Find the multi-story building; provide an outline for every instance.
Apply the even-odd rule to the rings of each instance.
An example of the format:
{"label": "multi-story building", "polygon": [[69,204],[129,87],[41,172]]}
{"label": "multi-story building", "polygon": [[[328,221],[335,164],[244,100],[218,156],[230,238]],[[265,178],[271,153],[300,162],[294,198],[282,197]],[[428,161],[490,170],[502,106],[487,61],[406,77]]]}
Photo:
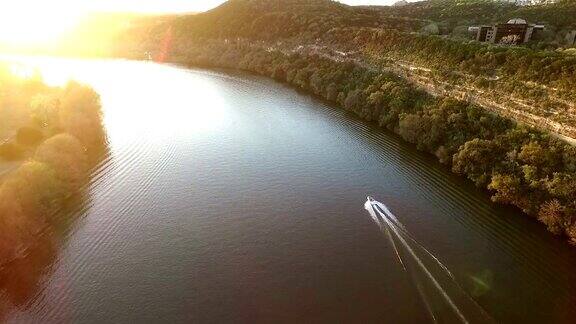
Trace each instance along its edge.
{"label": "multi-story building", "polygon": [[505,23],[501,23],[496,25],[494,29],[494,36],[492,40],[493,43],[519,44],[524,43],[528,34],[528,25],[525,20],[519,19],[513,19]]}
{"label": "multi-story building", "polygon": [[469,33],[471,34],[476,41],[483,42],[490,42],[494,35],[494,27],[492,26],[488,26],[484,25],[486,26],[473,26],[468,28]]}
{"label": "multi-story building", "polygon": [[470,31],[475,33],[475,40],[482,42],[486,42],[498,44],[513,45],[518,45],[529,41],[535,37],[538,33],[544,29],[543,25],[528,24],[525,20],[518,18],[509,20],[507,23],[500,23],[493,26],[481,26],[468,28]]}
{"label": "multi-story building", "polygon": [[501,2],[514,4],[518,6],[525,6],[538,5],[551,4],[557,2],[557,0],[500,0]]}
{"label": "multi-story building", "polygon": [[566,36],[566,40],[567,44],[569,47],[576,46],[576,30],[572,30],[574,31],[570,31]]}

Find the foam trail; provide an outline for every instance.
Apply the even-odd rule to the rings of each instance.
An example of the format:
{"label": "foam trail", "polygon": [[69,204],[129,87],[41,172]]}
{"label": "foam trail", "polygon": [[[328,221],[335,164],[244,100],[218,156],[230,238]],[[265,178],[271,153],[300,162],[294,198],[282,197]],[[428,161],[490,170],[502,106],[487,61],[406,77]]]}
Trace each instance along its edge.
{"label": "foam trail", "polygon": [[[395,215],[383,204],[377,201],[372,200],[371,204],[375,210],[374,212],[380,214],[384,220],[391,220],[405,238],[409,240],[427,254],[431,258],[442,268],[451,279],[455,280],[454,276],[444,264],[434,255],[413,238],[405,229],[403,225],[399,222]],[[378,222],[378,217],[376,217],[376,221]],[[371,202],[369,200],[367,203]]]}
{"label": "foam trail", "polygon": [[[424,288],[426,283],[422,283],[418,278],[418,274],[424,274],[424,279],[428,281],[437,293],[461,323],[469,323],[470,321],[460,305],[462,301],[455,300],[449,293],[445,286],[451,286],[456,289],[459,295],[464,298],[464,303],[473,308],[470,317],[478,319],[483,322],[487,321],[492,322],[490,316],[459,286],[454,277],[447,267],[436,257],[413,238],[393,213],[383,204],[368,197],[365,208],[391,243],[399,262],[407,273],[411,274],[412,278],[415,282],[415,286],[429,314],[434,322],[438,321],[433,308],[433,301],[428,298]],[[426,266],[426,264],[418,254],[418,250],[424,253],[423,257],[428,257],[429,261],[441,269],[441,276],[435,276],[431,268]],[[449,280],[448,284],[441,284],[442,275],[446,276]],[[410,264],[415,264],[414,273],[409,272]],[[406,252],[401,254],[401,249]]]}
{"label": "foam trail", "polygon": [[[372,217],[379,226],[382,232],[385,233],[391,243],[396,254],[397,259],[402,266],[404,271],[408,272],[407,266],[402,259],[400,252],[389,228],[382,223],[376,212],[373,208],[369,200],[364,207],[369,211],[369,212]],[[421,283],[417,278],[413,278],[415,282],[416,288],[422,300],[423,301],[430,316],[434,322],[438,322],[433,310],[425,294]]]}

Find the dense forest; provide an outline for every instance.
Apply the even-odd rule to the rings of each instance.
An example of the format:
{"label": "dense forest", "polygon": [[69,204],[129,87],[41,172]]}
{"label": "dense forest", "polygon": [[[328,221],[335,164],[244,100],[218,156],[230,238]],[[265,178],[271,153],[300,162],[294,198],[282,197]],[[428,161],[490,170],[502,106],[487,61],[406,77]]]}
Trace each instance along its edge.
{"label": "dense forest", "polygon": [[227,2],[215,10],[197,16],[179,18],[174,25],[175,29],[191,31],[195,37],[245,37],[263,39],[272,39],[293,37],[313,39],[321,36],[332,28],[337,27],[368,27],[399,28],[405,30],[416,30],[422,26],[418,20],[393,17],[385,17],[372,11],[348,6],[329,0],[316,0],[312,1],[300,0],[283,1],[279,0],[256,0],[247,2],[242,0],[235,0]]}
{"label": "dense forest", "polygon": [[17,256],[28,250],[33,242],[38,241],[38,234],[46,228],[55,212],[67,198],[79,189],[85,181],[90,166],[92,153],[100,151],[106,143],[99,97],[91,88],[72,82],[63,87],[51,87],[46,85],[38,75],[23,77],[14,74],[7,64],[0,67],[0,115],[2,135],[0,146],[0,167],[8,161],[18,166],[0,179],[0,269],[7,262],[11,262]]}
{"label": "dense forest", "polygon": [[[470,17],[470,23],[487,11],[486,20],[498,20],[535,9],[485,1],[436,1],[413,4],[403,7],[351,7],[327,0],[233,0],[207,13],[162,20],[134,31],[130,36],[145,50],[164,60],[195,66],[238,69],[270,77],[311,93],[397,134],[420,149],[435,155],[439,161],[491,193],[494,202],[513,205],[543,222],[553,233],[566,236],[576,245],[576,148],[545,132],[493,113],[466,101],[444,96],[433,96],[410,82],[403,75],[387,70],[383,65],[404,62],[420,67],[435,78],[460,82],[472,79],[474,86],[484,90],[502,91],[539,104],[553,105],[559,116],[567,116],[575,100],[576,57],[563,52],[526,48],[493,46],[420,32],[432,20],[442,20],[446,26],[462,23],[450,17]],[[547,8],[539,21],[565,15],[562,10],[573,8],[573,3],[562,2]],[[569,26],[561,18],[553,20],[559,26]]]}

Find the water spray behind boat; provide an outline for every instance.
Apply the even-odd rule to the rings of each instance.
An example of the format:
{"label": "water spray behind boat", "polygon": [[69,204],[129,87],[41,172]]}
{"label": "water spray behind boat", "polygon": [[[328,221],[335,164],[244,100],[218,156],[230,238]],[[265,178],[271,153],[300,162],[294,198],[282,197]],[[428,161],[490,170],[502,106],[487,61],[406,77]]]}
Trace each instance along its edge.
{"label": "water spray behind boat", "polygon": [[414,284],[421,301],[432,321],[443,323],[490,323],[495,322],[484,310],[458,283],[456,279],[450,271],[441,261],[414,238],[386,205],[369,196],[364,206],[390,243],[396,255],[398,262]]}

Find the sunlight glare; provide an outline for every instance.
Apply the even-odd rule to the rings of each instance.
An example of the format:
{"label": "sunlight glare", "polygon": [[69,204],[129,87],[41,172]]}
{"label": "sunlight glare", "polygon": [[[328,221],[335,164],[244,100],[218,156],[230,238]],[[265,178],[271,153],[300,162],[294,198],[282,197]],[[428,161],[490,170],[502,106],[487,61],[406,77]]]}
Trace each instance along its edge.
{"label": "sunlight glare", "polygon": [[[201,73],[192,74],[179,68],[148,62],[133,62],[121,60],[98,60],[68,59],[34,56],[0,55],[0,61],[10,62],[12,71],[24,77],[39,73],[46,84],[53,86],[63,86],[71,80],[89,85],[101,95],[107,132],[116,140],[110,144],[113,148],[138,135],[133,130],[138,127],[143,132],[150,133],[161,142],[177,133],[186,133],[192,138],[197,135],[217,132],[231,123],[230,113],[227,109],[228,105],[213,82],[206,82]],[[125,126],[131,124],[130,129]]]}
{"label": "sunlight glare", "polygon": [[78,6],[77,1],[71,0],[40,1],[28,0],[19,0],[17,1],[3,1],[0,4],[0,42],[18,45],[42,45],[55,42],[68,31],[75,27],[80,21],[84,13],[82,7]]}

